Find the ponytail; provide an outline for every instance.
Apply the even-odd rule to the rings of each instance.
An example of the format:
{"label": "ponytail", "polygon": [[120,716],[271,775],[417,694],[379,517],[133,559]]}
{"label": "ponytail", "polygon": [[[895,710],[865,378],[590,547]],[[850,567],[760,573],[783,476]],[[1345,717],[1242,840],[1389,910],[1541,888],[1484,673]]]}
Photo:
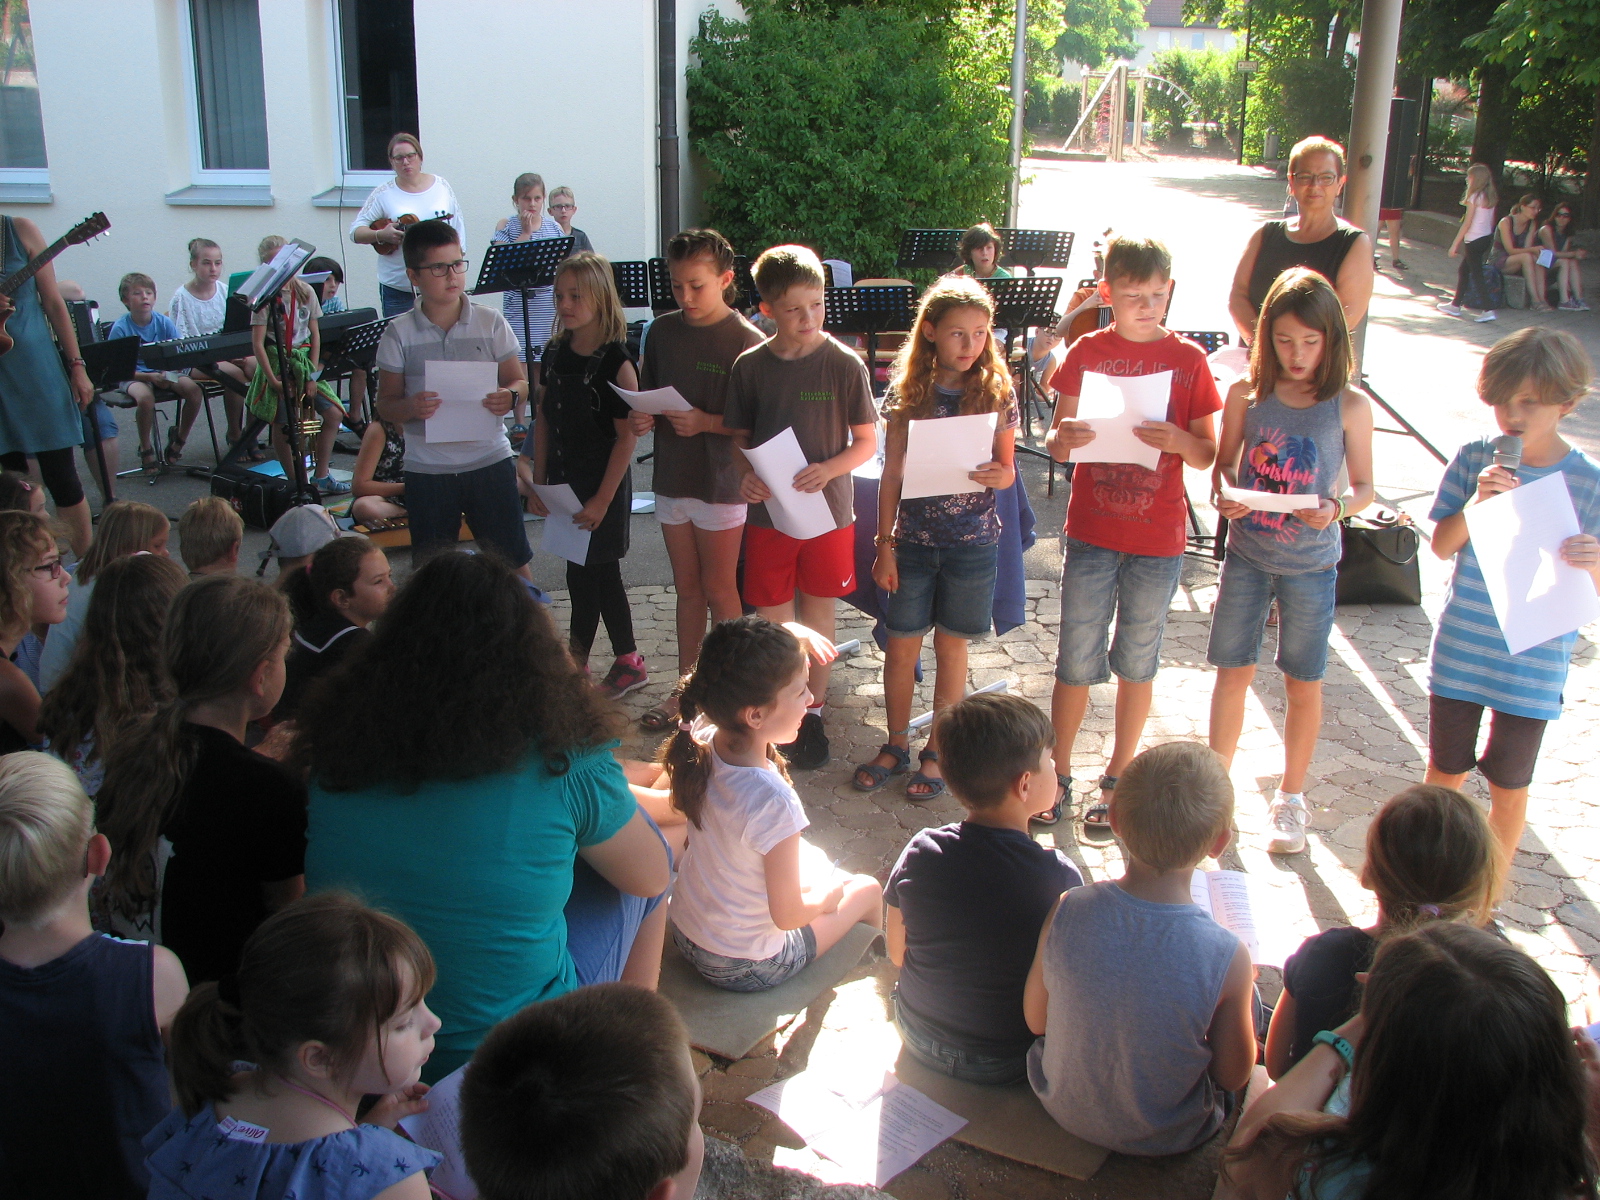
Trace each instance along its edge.
{"label": "ponytail", "polygon": [[203,982],[194,987],[173,1020],[169,1035],[169,1060],[174,1089],[179,1105],[191,1116],[206,1104],[226,1101],[234,1091],[232,1084],[233,1064],[245,1055],[242,1039],[242,1015],[238,1007],[220,997],[218,982]]}
{"label": "ponytail", "polygon": [[1386,800],[1369,827],[1361,882],[1377,895],[1383,915],[1382,937],[1405,932],[1434,920],[1461,921],[1481,927],[1487,924],[1499,890],[1502,866],[1498,845],[1482,811],[1457,790],[1437,785],[1417,784]]}
{"label": "ponytail", "polygon": [[[712,764],[710,743],[698,740],[688,727],[702,714],[719,728],[744,730],[742,715],[745,709],[770,705],[779,691],[806,665],[806,656],[797,638],[789,630],[755,615],[718,623],[706,638],[693,672],[684,679],[680,691],[680,721],[678,731],[665,743],[658,757],[671,782],[673,804],[697,829],[702,827],[701,817]],[[784,759],[769,745],[767,755],[785,781],[790,780]]]}
{"label": "ponytail", "polygon": [[296,623],[305,624],[334,610],[328,596],[334,591],[352,592],[360,577],[362,561],[377,547],[367,538],[359,535],[337,537],[318,549],[303,567],[289,573],[279,586],[288,600]]}

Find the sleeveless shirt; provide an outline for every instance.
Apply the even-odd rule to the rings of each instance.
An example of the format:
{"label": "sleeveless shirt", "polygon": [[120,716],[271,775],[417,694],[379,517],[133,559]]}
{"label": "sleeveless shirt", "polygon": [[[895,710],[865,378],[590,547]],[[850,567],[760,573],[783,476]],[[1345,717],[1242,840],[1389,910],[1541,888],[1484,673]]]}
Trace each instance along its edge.
{"label": "sleeveless shirt", "polygon": [[[34,453],[76,446],[84,440],[82,421],[34,279],[29,279],[11,296],[16,309],[6,324],[6,332],[16,341],[12,349],[0,358],[0,454],[14,452]],[[30,258],[17,235],[12,217],[5,215],[0,221],[3,250],[0,254],[0,274],[8,275],[22,268]]]}
{"label": "sleeveless shirt", "polygon": [[[1309,494],[1332,499],[1345,458],[1341,394],[1303,409],[1284,405],[1275,394],[1245,409],[1238,479],[1239,488],[1282,494]],[[1248,516],[1228,523],[1228,549],[1267,573],[1285,575],[1310,573],[1336,566],[1342,551],[1341,529],[1336,522],[1319,531],[1291,514],[1253,511]]]}
{"label": "sleeveless shirt", "polygon": [[1334,284],[1347,253],[1363,232],[1358,228],[1341,226],[1328,236],[1316,242],[1304,243],[1292,241],[1287,234],[1288,221],[1279,220],[1265,223],[1262,228],[1262,237],[1250,278],[1249,295],[1252,306],[1258,313],[1273,283],[1282,272],[1292,267],[1305,267],[1318,271]]}

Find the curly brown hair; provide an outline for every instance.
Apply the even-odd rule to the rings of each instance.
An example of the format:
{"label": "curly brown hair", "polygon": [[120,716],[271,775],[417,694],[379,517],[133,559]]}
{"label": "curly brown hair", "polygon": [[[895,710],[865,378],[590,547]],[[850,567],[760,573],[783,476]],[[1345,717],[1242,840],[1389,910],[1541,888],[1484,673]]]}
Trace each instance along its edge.
{"label": "curly brown hair", "polygon": [[[602,746],[619,733],[621,712],[597,692],[572,660],[546,611],[509,566],[493,556],[451,552],[437,555],[416,571],[395,596],[370,642],[324,677],[301,705],[293,757],[319,785],[335,792],[386,785],[408,792],[432,780],[468,780],[513,769],[537,752],[553,773],[565,772],[570,754]],[[374,706],[382,700],[383,717],[375,721]]]}
{"label": "curly brown hair", "polygon": [[14,632],[20,637],[32,620],[31,572],[39,557],[56,548],[49,524],[45,517],[26,511],[0,510],[0,632]]}
{"label": "curly brown hair", "polygon": [[[930,418],[935,410],[934,379],[937,365],[935,345],[930,336],[947,313],[960,308],[980,309],[993,321],[995,305],[982,285],[968,277],[946,276],[927,288],[920,301],[912,333],[906,337],[892,369],[890,392],[884,403],[884,417],[891,422]],[[1014,392],[1004,356],[991,330],[987,346],[967,372],[960,412],[963,416],[1004,410]]]}

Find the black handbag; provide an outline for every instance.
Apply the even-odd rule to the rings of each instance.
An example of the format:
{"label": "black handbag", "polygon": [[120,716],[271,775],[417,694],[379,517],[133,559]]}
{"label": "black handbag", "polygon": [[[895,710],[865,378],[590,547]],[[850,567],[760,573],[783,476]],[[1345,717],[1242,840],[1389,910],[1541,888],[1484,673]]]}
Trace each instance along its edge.
{"label": "black handbag", "polygon": [[293,482],[282,475],[272,476],[249,470],[241,464],[225,462],[216,469],[210,478],[211,494],[227,500],[248,526],[261,530],[269,530],[278,519],[293,506]]}
{"label": "black handbag", "polygon": [[1409,517],[1402,513],[1380,511],[1374,518],[1350,517],[1341,522],[1342,554],[1337,570],[1336,604],[1383,604],[1420,605],[1422,596],[1419,561],[1420,535]]}

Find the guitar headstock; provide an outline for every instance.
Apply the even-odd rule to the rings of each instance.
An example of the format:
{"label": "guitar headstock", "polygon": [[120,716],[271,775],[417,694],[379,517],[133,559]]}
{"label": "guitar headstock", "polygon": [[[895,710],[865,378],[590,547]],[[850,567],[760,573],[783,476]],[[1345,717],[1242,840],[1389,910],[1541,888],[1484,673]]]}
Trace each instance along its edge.
{"label": "guitar headstock", "polygon": [[82,244],[107,231],[110,226],[110,221],[103,212],[96,212],[70,230],[64,237],[65,242],[72,245]]}

